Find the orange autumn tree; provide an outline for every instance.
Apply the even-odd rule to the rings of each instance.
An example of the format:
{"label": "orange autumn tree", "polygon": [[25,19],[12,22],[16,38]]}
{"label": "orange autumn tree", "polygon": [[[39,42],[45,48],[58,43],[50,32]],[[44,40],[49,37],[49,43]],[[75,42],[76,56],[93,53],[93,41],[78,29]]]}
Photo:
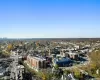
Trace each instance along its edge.
{"label": "orange autumn tree", "polygon": [[13,49],[13,45],[12,44],[8,44],[7,49],[8,53],[9,52]]}

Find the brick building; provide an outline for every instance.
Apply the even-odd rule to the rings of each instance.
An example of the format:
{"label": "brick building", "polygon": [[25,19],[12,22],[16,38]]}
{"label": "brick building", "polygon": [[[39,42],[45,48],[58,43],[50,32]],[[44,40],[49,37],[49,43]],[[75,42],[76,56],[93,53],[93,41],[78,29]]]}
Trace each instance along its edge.
{"label": "brick building", "polygon": [[28,55],[27,58],[27,64],[33,69],[38,71],[38,70],[42,68],[46,68],[46,59],[42,57],[38,57],[30,55]]}

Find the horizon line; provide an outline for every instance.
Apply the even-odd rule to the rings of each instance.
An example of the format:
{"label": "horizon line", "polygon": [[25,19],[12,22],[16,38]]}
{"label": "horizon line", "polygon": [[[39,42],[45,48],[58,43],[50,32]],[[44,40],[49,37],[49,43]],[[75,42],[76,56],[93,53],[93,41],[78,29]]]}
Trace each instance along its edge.
{"label": "horizon line", "polygon": [[77,39],[85,39],[83,38],[88,39],[94,38],[92,39],[96,38],[100,38],[100,37],[62,37],[64,38],[60,37],[56,38],[57,37],[53,38],[55,37],[49,37],[45,38],[47,37],[40,38],[42,37],[38,38],[12,38],[2,37],[4,38],[0,37],[0,39],[68,39],[72,38]]}

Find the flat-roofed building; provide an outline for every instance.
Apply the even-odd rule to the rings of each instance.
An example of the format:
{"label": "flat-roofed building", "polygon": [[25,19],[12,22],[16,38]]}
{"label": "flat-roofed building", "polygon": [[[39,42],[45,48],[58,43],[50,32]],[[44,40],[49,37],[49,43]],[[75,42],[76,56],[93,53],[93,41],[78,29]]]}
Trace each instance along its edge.
{"label": "flat-roofed building", "polygon": [[46,68],[46,59],[42,57],[35,57],[37,56],[28,55],[27,58],[27,62],[29,66],[33,69],[37,70],[37,71],[42,68]]}
{"label": "flat-roofed building", "polygon": [[53,64],[54,66],[57,65],[60,67],[64,67],[69,66],[72,62],[70,58],[60,58],[58,59],[56,58],[53,59]]}

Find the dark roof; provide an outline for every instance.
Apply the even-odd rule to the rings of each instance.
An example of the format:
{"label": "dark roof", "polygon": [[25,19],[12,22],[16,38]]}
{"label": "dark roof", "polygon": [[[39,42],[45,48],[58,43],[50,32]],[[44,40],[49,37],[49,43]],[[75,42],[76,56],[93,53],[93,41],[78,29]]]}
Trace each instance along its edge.
{"label": "dark roof", "polygon": [[55,62],[59,63],[62,63],[72,61],[68,58],[63,58],[60,60]]}

